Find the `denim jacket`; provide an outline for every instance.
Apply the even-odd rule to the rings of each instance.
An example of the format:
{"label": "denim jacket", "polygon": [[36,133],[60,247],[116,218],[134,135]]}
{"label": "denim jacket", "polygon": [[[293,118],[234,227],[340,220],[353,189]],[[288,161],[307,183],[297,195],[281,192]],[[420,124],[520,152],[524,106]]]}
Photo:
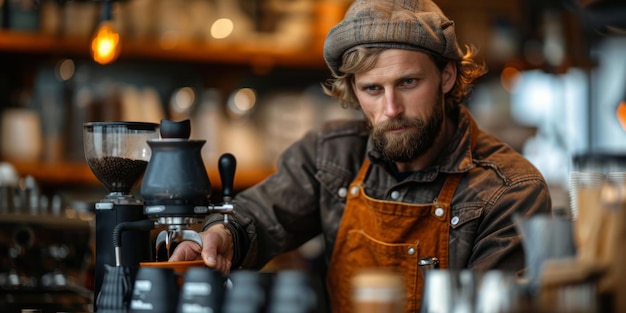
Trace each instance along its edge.
{"label": "denim jacket", "polygon": [[[449,268],[469,268],[478,270],[495,269],[518,271],[525,269],[525,257],[520,237],[511,218],[516,213],[524,216],[551,211],[551,200],[546,182],[538,170],[520,154],[493,136],[479,129],[467,109],[462,106],[457,129],[449,144],[432,166],[398,180],[373,147],[365,121],[331,121],[309,132],[301,139],[293,144],[279,157],[277,172],[260,183],[239,193],[235,198],[236,214],[230,227],[234,234],[235,246],[234,266],[259,269],[278,254],[294,249],[319,234],[323,234],[325,245],[325,257],[329,262],[345,205],[348,186],[355,177],[365,157],[369,157],[372,165],[365,181],[365,192],[373,198],[412,203],[431,203],[439,192],[448,173],[463,173],[463,177],[453,197],[450,225]],[[205,227],[223,220],[218,216],[208,217]],[[471,142],[473,135],[476,141],[472,148]]]}

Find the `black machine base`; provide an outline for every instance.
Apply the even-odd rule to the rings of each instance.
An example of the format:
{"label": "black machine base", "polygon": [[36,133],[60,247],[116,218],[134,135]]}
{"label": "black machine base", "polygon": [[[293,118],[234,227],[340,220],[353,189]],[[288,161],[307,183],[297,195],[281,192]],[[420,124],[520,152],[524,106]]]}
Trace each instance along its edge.
{"label": "black machine base", "polygon": [[[107,264],[112,266],[116,266],[114,245],[113,238],[113,230],[119,223],[126,222],[132,222],[147,219],[143,212],[143,202],[138,200],[134,203],[118,204],[104,200],[96,205],[96,262],[95,273],[94,300],[96,300],[103,282],[105,271],[104,265]],[[121,252],[121,265],[126,267],[135,268],[139,268],[139,263],[153,260],[153,252],[150,239],[151,233],[147,232],[134,230],[130,230],[123,233],[121,238],[122,244],[120,248]]]}

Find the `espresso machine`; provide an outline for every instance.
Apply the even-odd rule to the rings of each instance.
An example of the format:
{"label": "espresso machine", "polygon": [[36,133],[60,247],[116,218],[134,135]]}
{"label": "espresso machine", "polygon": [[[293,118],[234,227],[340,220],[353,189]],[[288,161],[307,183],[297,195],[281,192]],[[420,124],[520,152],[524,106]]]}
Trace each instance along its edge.
{"label": "espresso machine", "polygon": [[[96,238],[94,298],[98,296],[103,281],[105,264],[115,264],[115,250],[112,241],[112,235],[116,226],[121,223],[145,220],[143,201],[133,195],[131,191],[144,174],[152,153],[146,141],[160,137],[158,132],[159,125],[155,123],[129,122],[92,122],[83,124],[83,137],[86,162],[94,174],[109,192],[104,198],[95,204],[96,222],[95,230]],[[135,230],[130,230],[123,236],[121,245],[124,249],[122,263],[127,264],[135,264],[153,259],[149,233]]]}
{"label": "espresso machine", "polygon": [[[194,226],[202,224],[206,215],[212,213],[224,213],[224,222],[228,224],[228,217],[236,211],[232,198],[236,160],[232,154],[225,154],[220,157],[218,166],[223,188],[223,204],[216,205],[210,204],[211,184],[200,152],[206,140],[190,140],[191,127],[189,119],[179,122],[162,120],[160,124],[132,122],[97,122],[84,124],[85,155],[89,166],[95,175],[109,190],[109,194],[96,205],[96,279],[94,295],[98,296],[103,280],[105,265],[122,264],[136,268],[142,263],[158,261],[154,258],[165,244],[168,257],[173,244],[188,240],[202,246],[202,241]],[[139,199],[132,195],[131,190],[142,177]],[[152,245],[152,229],[160,230]]]}

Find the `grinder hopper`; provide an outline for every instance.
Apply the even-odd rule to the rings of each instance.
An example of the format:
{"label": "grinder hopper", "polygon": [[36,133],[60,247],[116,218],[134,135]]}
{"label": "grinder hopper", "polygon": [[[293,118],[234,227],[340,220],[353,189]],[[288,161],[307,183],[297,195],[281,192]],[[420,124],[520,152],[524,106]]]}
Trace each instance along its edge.
{"label": "grinder hopper", "polygon": [[84,148],[86,161],[93,173],[109,192],[109,196],[123,196],[129,194],[131,190],[137,183],[143,175],[151,155],[151,151],[146,143],[148,139],[158,138],[158,124],[137,122],[92,122],[84,124],[83,131]]}

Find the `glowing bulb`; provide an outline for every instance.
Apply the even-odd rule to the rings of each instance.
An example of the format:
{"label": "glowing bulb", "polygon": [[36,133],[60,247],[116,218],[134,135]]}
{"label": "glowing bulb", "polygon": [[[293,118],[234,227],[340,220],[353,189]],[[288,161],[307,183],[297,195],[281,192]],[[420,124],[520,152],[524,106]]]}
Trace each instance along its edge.
{"label": "glowing bulb", "polygon": [[101,23],[94,36],[91,43],[91,49],[93,60],[100,64],[107,64],[116,60],[119,55],[120,49],[120,37],[113,27],[111,21],[106,20]]}
{"label": "glowing bulb", "polygon": [[229,36],[230,36],[234,29],[234,25],[232,21],[232,20],[225,18],[220,18],[213,23],[211,27],[211,34],[213,38],[218,39],[223,39]]}
{"label": "glowing bulb", "polygon": [[230,95],[228,102],[228,106],[229,112],[233,114],[233,117],[237,118],[245,116],[249,112],[251,111],[256,104],[256,93],[253,89],[249,88],[242,88],[237,90]]}

